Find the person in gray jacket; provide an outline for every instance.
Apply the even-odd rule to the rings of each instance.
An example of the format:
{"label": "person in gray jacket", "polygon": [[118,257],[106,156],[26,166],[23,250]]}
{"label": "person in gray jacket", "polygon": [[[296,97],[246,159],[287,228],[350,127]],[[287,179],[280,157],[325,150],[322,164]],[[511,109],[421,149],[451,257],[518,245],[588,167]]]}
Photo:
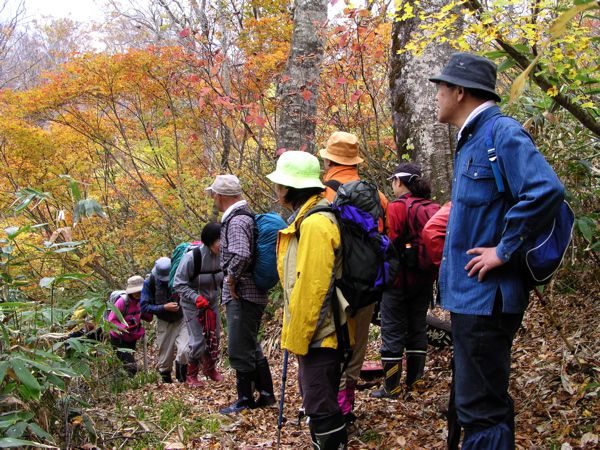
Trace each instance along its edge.
{"label": "person in gray jacket", "polygon": [[[223,279],[223,273],[220,266],[220,235],[221,225],[217,223],[208,223],[201,232],[201,245],[192,248],[184,254],[177,269],[174,280],[174,287],[179,296],[185,322],[187,326],[189,335],[189,353],[186,380],[187,384],[193,387],[199,387],[204,384],[197,378],[200,368],[205,376],[215,381],[222,381],[223,377],[216,369],[218,355],[219,329],[219,297]],[[200,258],[194,256],[194,252],[199,252]],[[194,267],[198,261],[202,267]]]}

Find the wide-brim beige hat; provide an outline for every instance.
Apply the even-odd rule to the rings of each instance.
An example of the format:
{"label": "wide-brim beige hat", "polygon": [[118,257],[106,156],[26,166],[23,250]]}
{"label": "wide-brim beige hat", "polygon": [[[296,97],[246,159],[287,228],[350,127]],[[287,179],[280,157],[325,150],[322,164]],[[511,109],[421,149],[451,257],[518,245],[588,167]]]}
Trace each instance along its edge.
{"label": "wide-brim beige hat", "polygon": [[127,286],[125,292],[128,294],[132,294],[141,292],[143,288],[144,282],[144,278],[140,276],[136,275],[131,277],[127,280]]}
{"label": "wide-brim beige hat", "polygon": [[350,133],[338,131],[333,133],[329,138],[326,145],[326,148],[320,150],[319,153],[321,157],[343,165],[355,165],[363,162],[364,160],[359,157],[359,152],[358,139],[356,135]]}

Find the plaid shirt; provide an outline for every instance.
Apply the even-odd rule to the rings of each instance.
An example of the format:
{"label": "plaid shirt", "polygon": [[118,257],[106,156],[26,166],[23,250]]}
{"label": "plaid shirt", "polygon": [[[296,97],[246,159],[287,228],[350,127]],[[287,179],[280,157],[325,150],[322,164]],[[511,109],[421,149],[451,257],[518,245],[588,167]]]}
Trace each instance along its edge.
{"label": "plaid shirt", "polygon": [[[245,203],[241,203],[225,217],[221,231],[221,266],[227,277],[233,277],[236,281],[236,292],[239,298],[253,303],[262,304],[268,303],[267,292],[258,289],[253,281],[251,269],[255,248],[255,226],[254,221],[251,217],[244,215],[235,215],[238,208],[251,212],[249,208]],[[222,303],[226,304],[233,299],[229,290],[229,286],[227,282],[223,283]]]}

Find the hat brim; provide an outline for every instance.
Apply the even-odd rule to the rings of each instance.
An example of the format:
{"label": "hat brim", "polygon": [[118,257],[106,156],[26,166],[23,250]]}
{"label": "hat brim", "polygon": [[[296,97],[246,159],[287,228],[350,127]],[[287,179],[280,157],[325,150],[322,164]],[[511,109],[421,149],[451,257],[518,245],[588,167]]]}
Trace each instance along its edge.
{"label": "hat brim", "polygon": [[142,291],[143,287],[144,286],[140,286],[138,287],[134,287],[126,289],[125,292],[128,294],[139,293]]}
{"label": "hat brim", "polygon": [[335,155],[329,152],[324,148],[319,151],[319,155],[323,158],[327,159],[339,164],[346,165],[355,165],[364,162],[364,160],[358,156],[354,157],[344,157],[339,155]]}
{"label": "hat brim", "polygon": [[218,195],[231,196],[233,197],[234,196],[242,195],[243,191],[242,190],[231,193],[232,192],[223,193],[225,192],[220,192],[212,187],[212,186],[209,187],[204,189],[205,192],[208,192],[213,193]]}
{"label": "hat brim", "polygon": [[154,267],[151,271],[151,274],[158,280],[162,282],[166,282],[169,281],[169,275],[161,276],[156,272],[156,271]]}
{"label": "hat brim", "polygon": [[436,83],[443,82],[467,88],[475,89],[487,92],[493,95],[495,100],[500,103],[501,97],[494,91],[483,85],[475,82],[457,77],[450,76],[441,74],[437,76],[429,78],[429,81]]}
{"label": "hat brim", "polygon": [[297,189],[314,188],[318,188],[325,189],[325,187],[320,180],[316,180],[313,178],[296,177],[292,180],[289,175],[282,174],[275,171],[265,176],[274,183],[284,186],[292,187]]}

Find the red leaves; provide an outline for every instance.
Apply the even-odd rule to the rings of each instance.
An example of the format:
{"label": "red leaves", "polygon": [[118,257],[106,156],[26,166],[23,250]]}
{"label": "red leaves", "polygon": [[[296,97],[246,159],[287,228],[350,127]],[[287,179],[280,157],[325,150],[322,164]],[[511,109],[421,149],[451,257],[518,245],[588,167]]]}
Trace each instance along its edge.
{"label": "red leaves", "polygon": [[179,36],[181,38],[185,38],[191,35],[191,30],[188,28],[184,28],[184,29],[180,31]]}
{"label": "red leaves", "polygon": [[302,96],[305,101],[309,101],[312,99],[313,95],[313,94],[310,90],[306,89],[303,89],[301,93]]}
{"label": "red leaves", "polygon": [[245,119],[246,123],[250,124],[255,123],[258,127],[263,128],[266,124],[267,120],[265,117],[258,115],[254,115],[248,114]]}
{"label": "red leaves", "polygon": [[359,100],[363,93],[360,89],[357,89],[352,95],[350,99],[353,102],[355,102]]}

